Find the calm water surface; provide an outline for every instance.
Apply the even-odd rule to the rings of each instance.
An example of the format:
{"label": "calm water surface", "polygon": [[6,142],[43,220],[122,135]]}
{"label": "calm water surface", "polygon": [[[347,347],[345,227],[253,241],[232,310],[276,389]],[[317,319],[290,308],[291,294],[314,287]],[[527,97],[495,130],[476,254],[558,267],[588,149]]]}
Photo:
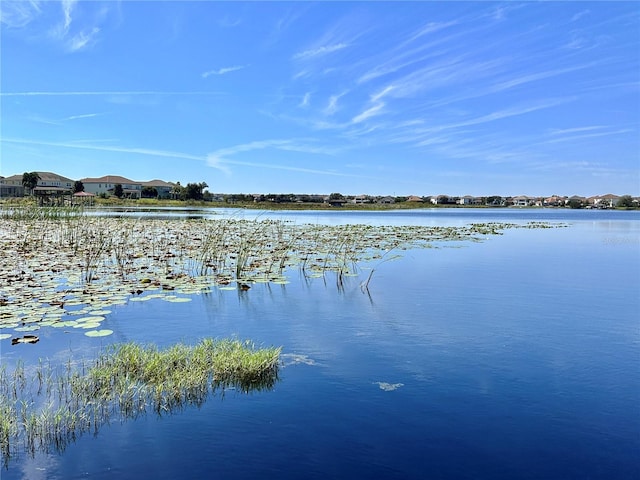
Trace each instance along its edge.
{"label": "calm water surface", "polygon": [[[358,287],[369,271],[348,279],[343,289],[337,288],[335,277],[305,279],[291,271],[289,285],[256,284],[247,292],[217,290],[183,305],[152,301],[116,307],[103,325],[116,333],[106,340],[85,338],[81,332],[40,331],[43,342],[13,347],[2,340],[3,361],[63,358],[70,352],[91,352],[102,343],[134,340],[167,345],[177,341],[194,342],[204,336],[249,338],[263,345],[283,345],[285,366],[273,391],[245,395],[232,391],[210,398],[204,405],[159,418],[152,413],[137,420],[102,427],[97,436],[85,435],[60,454],[13,458],[1,479],[253,478],[634,479],[640,478],[640,217],[639,212],[538,210],[442,210],[404,212],[276,212],[261,214],[300,223],[354,223],[428,225],[456,225],[492,221],[521,223],[538,220],[569,223],[570,228],[505,230],[504,234],[457,248],[438,248],[404,251],[402,259],[376,264],[368,296]],[[217,211],[206,215],[240,215],[237,211]],[[245,218],[256,218],[256,212],[244,211]]]}

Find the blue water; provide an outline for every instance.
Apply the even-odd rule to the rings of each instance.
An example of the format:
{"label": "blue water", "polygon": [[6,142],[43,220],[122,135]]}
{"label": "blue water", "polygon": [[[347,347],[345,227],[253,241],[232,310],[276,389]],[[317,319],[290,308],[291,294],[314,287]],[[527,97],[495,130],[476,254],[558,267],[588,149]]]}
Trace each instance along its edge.
{"label": "blue water", "polygon": [[[306,281],[292,271],[289,285],[255,285],[248,292],[220,291],[194,297],[191,303],[146,302],[116,307],[103,326],[116,332],[108,340],[84,338],[81,332],[52,332],[50,340],[9,350],[3,343],[3,356],[36,355],[61,356],[68,352],[90,351],[102,342],[137,340],[167,345],[179,340],[193,342],[204,336],[250,338],[263,345],[282,345],[287,362],[273,391],[245,395],[231,391],[211,398],[200,408],[194,407],[160,418],[154,415],[102,427],[97,436],[85,435],[63,453],[15,459],[1,475],[3,479],[146,478],[256,478],[631,479],[640,478],[640,217],[637,212],[541,210],[436,210],[431,211],[350,213],[280,212],[271,215],[297,222],[453,225],[487,221],[524,222],[538,220],[569,223],[569,228],[505,230],[504,235],[460,247],[403,251],[403,258],[375,265],[368,296],[358,287],[363,278],[348,278],[343,290],[337,288],[334,276]],[[399,384],[395,390],[385,392],[377,382]],[[305,361],[291,364],[290,354],[304,355]]]}

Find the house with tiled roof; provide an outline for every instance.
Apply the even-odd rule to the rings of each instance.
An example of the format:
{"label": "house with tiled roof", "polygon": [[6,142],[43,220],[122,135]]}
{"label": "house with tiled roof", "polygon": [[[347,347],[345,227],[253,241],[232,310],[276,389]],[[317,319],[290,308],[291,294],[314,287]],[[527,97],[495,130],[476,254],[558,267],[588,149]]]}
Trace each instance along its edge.
{"label": "house with tiled roof", "polygon": [[83,183],[85,192],[92,193],[96,195],[100,195],[102,194],[110,196],[114,195],[116,185],[121,185],[123,190],[123,196],[126,198],[141,198],[142,186],[141,182],[136,182],[121,176],[113,175],[104,176],[95,178],[90,177],[81,179],[82,184]]}
{"label": "house with tiled roof", "polygon": [[612,208],[616,206],[620,197],[614,194],[607,194],[599,196],[590,197],[587,202],[592,204],[598,208]]}
{"label": "house with tiled roof", "polygon": [[[73,180],[58,174],[51,172],[38,172],[39,179],[33,193],[42,195],[63,194],[71,194],[74,182]],[[30,194],[32,192],[26,192],[22,183],[23,178],[23,174],[17,174],[4,178],[0,178],[0,195],[3,197],[18,197],[22,196],[26,193]]]}
{"label": "house with tiled roof", "polygon": [[20,197],[24,196],[24,188],[22,184],[22,174],[18,175],[14,175],[7,177],[0,177],[0,198],[15,197]]}
{"label": "house with tiled roof", "polygon": [[157,179],[152,180],[144,182],[140,182],[142,188],[149,187],[155,189],[157,193],[157,198],[162,199],[167,199],[171,198],[173,189],[175,185],[174,183],[164,181]]}

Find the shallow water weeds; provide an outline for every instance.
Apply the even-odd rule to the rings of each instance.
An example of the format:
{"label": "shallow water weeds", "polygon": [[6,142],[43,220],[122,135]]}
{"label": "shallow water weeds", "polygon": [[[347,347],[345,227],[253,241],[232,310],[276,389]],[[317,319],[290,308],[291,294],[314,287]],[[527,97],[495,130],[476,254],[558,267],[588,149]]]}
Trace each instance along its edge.
{"label": "shallow water weeds", "polygon": [[61,452],[82,433],[97,430],[112,419],[131,419],[152,410],[158,414],[167,414],[190,405],[201,405],[210,396],[230,388],[245,393],[272,389],[278,379],[280,348],[257,348],[249,341],[204,339],[195,345],[177,344],[165,349],[132,343],[110,345],[90,364],[68,362],[55,368],[42,362],[28,374],[23,363],[18,363],[11,373],[3,366],[0,370],[0,448],[4,464],[8,465],[10,458],[23,450],[30,454],[40,451]]}

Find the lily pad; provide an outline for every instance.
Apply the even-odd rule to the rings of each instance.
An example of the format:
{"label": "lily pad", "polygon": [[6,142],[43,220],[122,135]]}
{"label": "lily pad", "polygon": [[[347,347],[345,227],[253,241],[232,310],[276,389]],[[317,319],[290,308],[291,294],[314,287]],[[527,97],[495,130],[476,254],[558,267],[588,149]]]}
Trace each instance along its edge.
{"label": "lily pad", "polygon": [[101,323],[95,322],[87,322],[85,323],[79,323],[73,326],[73,328],[88,329],[94,329],[99,327]]}
{"label": "lily pad", "polygon": [[26,326],[18,327],[13,330],[18,331],[23,331],[25,332],[30,331],[34,331],[39,329],[41,327],[37,325],[28,325]]}
{"label": "lily pad", "polygon": [[53,323],[51,326],[55,328],[70,327],[74,326],[78,322],[69,320],[68,321],[64,321]]}
{"label": "lily pad", "polygon": [[108,329],[104,329],[100,330],[92,330],[85,333],[86,336],[93,337],[101,337],[110,335],[114,332],[113,331]]}

